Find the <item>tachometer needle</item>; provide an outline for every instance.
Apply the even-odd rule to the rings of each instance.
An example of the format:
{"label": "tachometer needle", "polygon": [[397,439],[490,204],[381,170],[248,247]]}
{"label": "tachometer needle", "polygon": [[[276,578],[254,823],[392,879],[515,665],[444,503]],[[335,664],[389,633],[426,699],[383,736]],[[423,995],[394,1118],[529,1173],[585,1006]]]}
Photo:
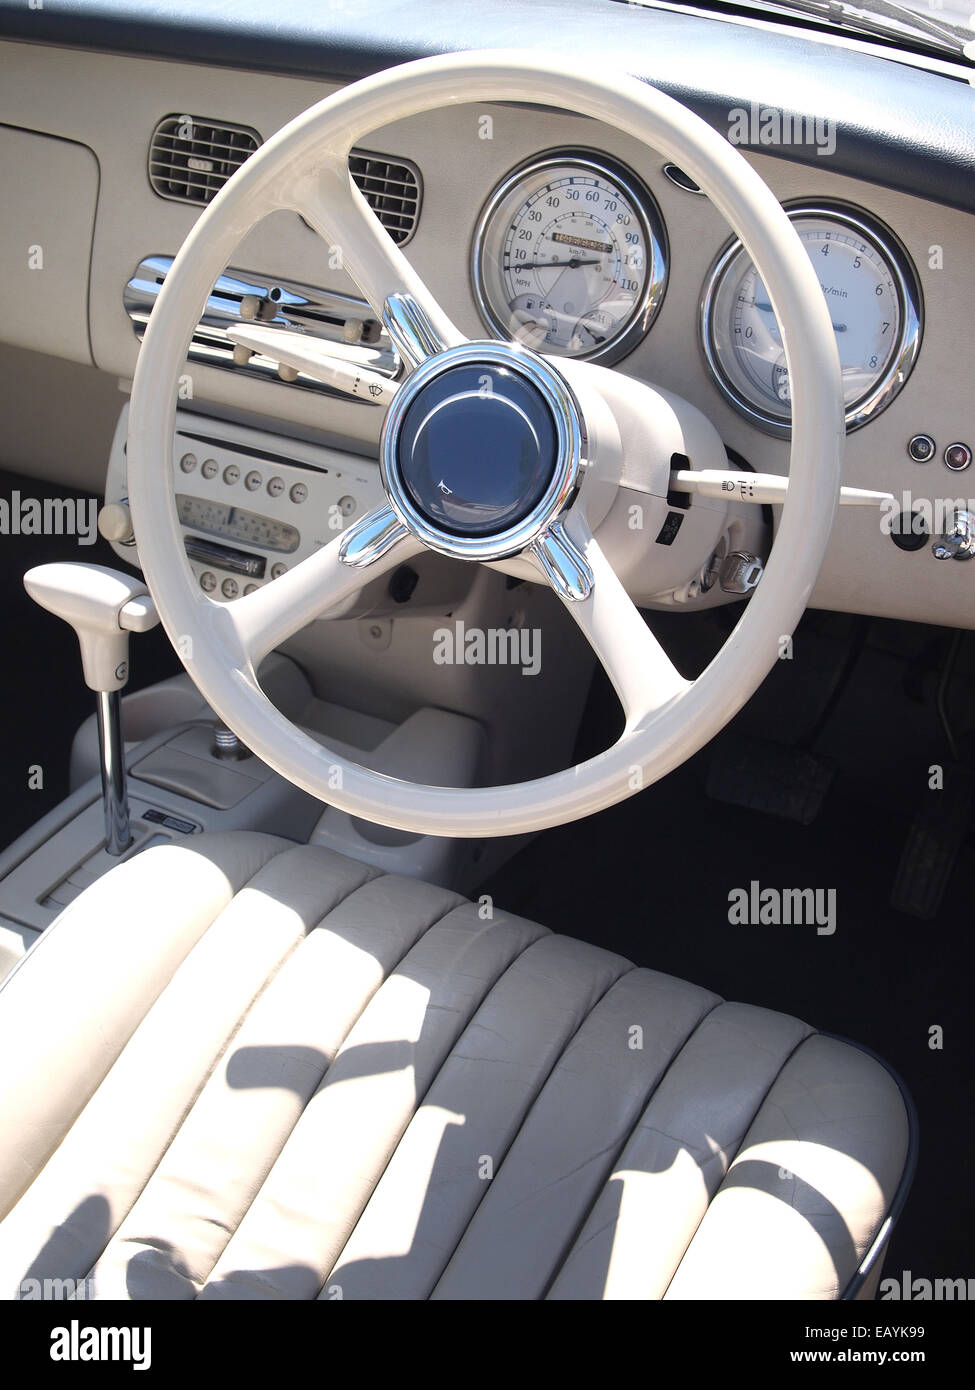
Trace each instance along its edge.
{"label": "tachometer needle", "polygon": [[[754,301],[754,307],[763,312],[772,313],[774,312],[770,303]],[[832,322],[833,331],[838,333],[847,331],[847,325]]]}

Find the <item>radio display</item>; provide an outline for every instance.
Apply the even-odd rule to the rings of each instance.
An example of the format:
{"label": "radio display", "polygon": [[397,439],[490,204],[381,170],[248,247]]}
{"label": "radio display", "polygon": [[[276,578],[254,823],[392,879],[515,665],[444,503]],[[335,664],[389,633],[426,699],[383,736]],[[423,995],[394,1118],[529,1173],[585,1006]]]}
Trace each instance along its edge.
{"label": "radio display", "polygon": [[300,545],[300,532],[293,526],[230,504],[177,493],[176,497],[179,520],[183,525],[204,533],[283,553],[292,553]]}

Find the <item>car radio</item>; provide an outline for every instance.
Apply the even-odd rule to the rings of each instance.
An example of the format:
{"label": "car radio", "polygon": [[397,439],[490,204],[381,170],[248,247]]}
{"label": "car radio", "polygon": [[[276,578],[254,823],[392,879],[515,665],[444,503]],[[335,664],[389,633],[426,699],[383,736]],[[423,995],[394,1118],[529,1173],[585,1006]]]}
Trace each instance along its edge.
{"label": "car radio", "polygon": [[[384,500],[377,464],[350,454],[178,410],[174,436],[172,462],[177,513],[184,532],[186,554],[199,588],[216,599],[229,601],[281,576]],[[100,529],[122,559],[138,566],[138,547],[127,506],[126,447],[128,408],[126,403],[116,428],[108,469]]]}

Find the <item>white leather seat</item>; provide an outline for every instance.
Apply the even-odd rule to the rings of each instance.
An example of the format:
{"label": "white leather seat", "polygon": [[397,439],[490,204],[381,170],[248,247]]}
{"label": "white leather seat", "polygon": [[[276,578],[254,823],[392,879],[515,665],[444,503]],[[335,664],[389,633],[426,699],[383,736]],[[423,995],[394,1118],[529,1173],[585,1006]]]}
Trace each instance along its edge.
{"label": "white leather seat", "polygon": [[100,1298],[832,1298],[845,1294],[889,1213],[905,1168],[909,1128],[899,1086],[874,1058],[782,1014],[731,1002],[600,949],[410,879],[393,878],[317,846],[297,846],[267,835],[238,832],[150,850],[115,870],[74,902],[0,986],[0,1293],[16,1298],[25,1280],[92,1278]]}

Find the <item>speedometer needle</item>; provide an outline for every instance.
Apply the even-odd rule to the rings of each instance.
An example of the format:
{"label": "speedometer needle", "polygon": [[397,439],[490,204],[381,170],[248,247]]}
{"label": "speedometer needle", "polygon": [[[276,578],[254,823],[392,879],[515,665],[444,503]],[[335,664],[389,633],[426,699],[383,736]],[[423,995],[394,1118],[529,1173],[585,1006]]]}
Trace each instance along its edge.
{"label": "speedometer needle", "polygon": [[556,266],[563,269],[574,269],[586,265],[600,264],[600,258],[591,258],[585,259],[573,257],[566,261],[562,261],[557,258],[551,261],[517,262],[508,264],[505,269],[523,270],[539,268],[550,268]]}

